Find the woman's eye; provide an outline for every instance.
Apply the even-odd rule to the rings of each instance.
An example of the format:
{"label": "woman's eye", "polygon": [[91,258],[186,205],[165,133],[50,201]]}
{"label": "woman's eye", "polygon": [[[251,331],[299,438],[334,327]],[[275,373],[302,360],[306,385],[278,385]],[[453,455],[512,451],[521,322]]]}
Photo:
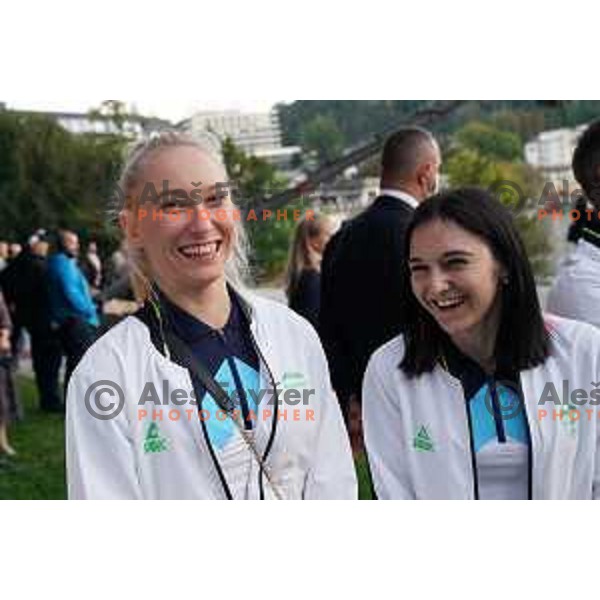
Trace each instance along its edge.
{"label": "woman's eye", "polygon": [[426,267],[423,265],[411,265],[410,267],[410,271],[411,273],[420,272],[424,271]]}
{"label": "woman's eye", "polygon": [[189,201],[181,200],[169,200],[162,203],[161,208],[165,211],[175,211],[186,210],[189,205]]}
{"label": "woman's eye", "polygon": [[170,204],[164,207],[163,206],[163,210],[168,213],[173,214],[179,213],[185,211],[185,207],[181,205],[177,204]]}
{"label": "woman's eye", "polygon": [[208,198],[204,201],[204,202],[207,207],[217,207],[221,206],[223,202],[223,198],[215,195]]}
{"label": "woman's eye", "polygon": [[459,268],[468,264],[467,260],[462,258],[455,258],[447,261],[447,266],[451,268]]}

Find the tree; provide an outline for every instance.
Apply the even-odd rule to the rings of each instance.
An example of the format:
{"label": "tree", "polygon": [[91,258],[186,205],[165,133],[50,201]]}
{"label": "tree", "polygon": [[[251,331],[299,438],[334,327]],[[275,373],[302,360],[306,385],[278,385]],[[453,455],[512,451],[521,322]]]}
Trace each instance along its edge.
{"label": "tree", "polygon": [[[528,199],[540,198],[542,187],[541,177],[536,170],[521,162],[497,161],[497,152],[493,149],[487,149],[488,154],[483,154],[478,140],[474,142],[470,135],[462,135],[459,131],[454,139],[459,141],[444,165],[451,186],[478,186],[489,190],[515,214],[515,223],[522,237],[535,274],[542,277],[550,274],[551,266],[549,260],[551,245],[542,222],[537,219],[537,204]],[[480,148],[466,147],[464,143],[471,143]]]}
{"label": "tree", "polygon": [[323,115],[316,115],[304,128],[302,143],[303,148],[309,151],[314,151],[317,155],[319,162],[323,163],[331,161],[340,156],[344,146],[344,141],[343,136],[335,121],[330,117]]}
{"label": "tree", "polygon": [[513,132],[505,131],[496,128],[491,124],[480,122],[471,122],[466,125],[457,132],[455,137],[460,146],[474,150],[484,156],[501,161],[517,161],[521,159],[523,154],[523,142],[518,134]]}
{"label": "tree", "polygon": [[[234,192],[234,198],[239,206],[246,209],[260,209],[260,204],[262,200],[287,187],[287,181],[277,173],[276,169],[267,162],[256,157],[247,155],[233,143],[231,139],[226,139],[223,143],[223,156]],[[263,222],[260,211],[258,221],[251,220],[246,223],[252,249],[251,262],[257,281],[269,281],[279,276],[285,267],[292,235],[295,227],[290,210],[299,206],[288,207],[288,218],[279,220],[271,218]]]}
{"label": "tree", "polygon": [[66,131],[50,118],[9,112],[0,112],[0,204],[4,218],[0,222],[0,236],[13,239],[23,238],[38,228],[52,229],[67,227],[77,230],[84,235],[108,241],[114,238],[109,222],[107,201],[121,161],[122,139],[117,136],[74,135]]}
{"label": "tree", "polygon": [[288,182],[278,174],[276,169],[265,160],[252,156],[247,155],[239,148],[233,142],[229,137],[222,142],[222,149],[224,160],[231,182],[235,188],[235,195],[238,205],[246,207],[256,204],[277,192],[286,188]]}

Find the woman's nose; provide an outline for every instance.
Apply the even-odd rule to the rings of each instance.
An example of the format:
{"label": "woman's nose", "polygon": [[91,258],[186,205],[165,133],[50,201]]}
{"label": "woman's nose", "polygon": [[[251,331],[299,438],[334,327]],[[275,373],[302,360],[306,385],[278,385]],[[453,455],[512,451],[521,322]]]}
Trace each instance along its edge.
{"label": "woman's nose", "polygon": [[450,287],[448,278],[445,272],[440,269],[432,269],[429,284],[429,291],[432,293],[439,293],[447,291]]}
{"label": "woman's nose", "polygon": [[212,222],[213,216],[210,210],[206,209],[202,203],[191,207],[188,213],[189,222],[186,226],[192,231],[202,232],[207,231],[213,228],[213,224]]}

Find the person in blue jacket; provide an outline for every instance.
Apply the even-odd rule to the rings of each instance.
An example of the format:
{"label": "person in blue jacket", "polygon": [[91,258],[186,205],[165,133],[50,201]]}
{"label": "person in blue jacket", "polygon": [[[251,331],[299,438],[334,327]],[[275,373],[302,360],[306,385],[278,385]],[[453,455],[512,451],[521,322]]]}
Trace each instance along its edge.
{"label": "person in blue jacket", "polygon": [[95,339],[99,321],[96,307],[93,301],[88,283],[76,260],[79,252],[79,240],[76,233],[65,229],[58,232],[57,251],[48,259],[48,278],[51,320],[58,333],[67,361],[65,380],[65,390],[71,374],[83,354]]}

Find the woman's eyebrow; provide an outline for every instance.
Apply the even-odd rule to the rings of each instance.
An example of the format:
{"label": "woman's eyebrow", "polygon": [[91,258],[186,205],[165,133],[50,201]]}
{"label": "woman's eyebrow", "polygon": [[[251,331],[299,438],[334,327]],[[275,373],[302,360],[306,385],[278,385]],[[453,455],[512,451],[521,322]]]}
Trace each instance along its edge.
{"label": "woman's eyebrow", "polygon": [[[179,188],[181,189],[166,190],[162,191],[156,198],[161,199],[166,196],[170,199],[188,199],[189,195],[186,190]],[[177,196],[177,198],[174,197]]]}
{"label": "woman's eyebrow", "polygon": [[[471,257],[476,255],[472,252],[464,250],[452,250],[444,253],[441,257],[445,259],[457,257]],[[423,259],[417,256],[409,257],[409,263],[423,262]]]}
{"label": "woman's eyebrow", "polygon": [[445,252],[443,255],[444,258],[461,257],[469,257],[474,256],[474,253],[466,250],[450,250],[452,251]]}

